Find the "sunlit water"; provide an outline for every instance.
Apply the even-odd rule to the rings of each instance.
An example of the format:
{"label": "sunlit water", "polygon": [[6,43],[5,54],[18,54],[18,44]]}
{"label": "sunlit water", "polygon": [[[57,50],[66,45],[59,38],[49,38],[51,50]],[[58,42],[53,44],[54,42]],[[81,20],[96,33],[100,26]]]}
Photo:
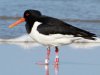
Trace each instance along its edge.
{"label": "sunlit water", "polygon": [[[54,48],[51,48],[50,64],[48,66],[42,65],[38,65],[35,63],[40,62],[44,62],[44,60],[46,56],[46,47],[42,46],[43,45],[38,44],[27,35],[24,25],[26,24],[24,23],[12,29],[10,29],[9,30],[8,25],[17,20],[5,19],[0,19],[0,75],[100,75],[100,49],[100,45],[99,40],[97,41],[91,42],[93,43],[87,41],[84,43],[72,43],[72,44],[60,47],[59,46],[60,51],[59,55],[60,59],[60,62],[58,66],[57,65],[53,65],[55,56]],[[10,0],[1,0],[0,3],[0,16],[22,16],[25,9],[36,9],[40,10],[43,14],[59,18],[60,19],[64,19],[68,18],[69,19],[75,19],[94,20],[99,20],[100,18],[100,1],[98,0],[54,0],[47,0],[43,1],[39,0],[35,1],[36,0],[23,1],[25,0],[20,1]],[[100,35],[100,22],[73,22],[65,21],[73,25],[86,30],[90,31],[94,33],[98,36],[99,39]]]}

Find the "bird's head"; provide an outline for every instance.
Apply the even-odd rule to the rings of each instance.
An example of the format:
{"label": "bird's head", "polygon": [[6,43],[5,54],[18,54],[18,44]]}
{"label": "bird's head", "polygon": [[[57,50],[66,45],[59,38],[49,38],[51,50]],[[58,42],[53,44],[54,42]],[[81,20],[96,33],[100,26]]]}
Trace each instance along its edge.
{"label": "bird's head", "polygon": [[9,26],[9,28],[12,28],[18,25],[23,22],[25,22],[29,24],[29,25],[34,23],[34,22],[37,18],[41,16],[41,15],[40,11],[36,10],[33,10],[29,9],[31,10],[26,10],[24,13],[23,17],[18,20]]}

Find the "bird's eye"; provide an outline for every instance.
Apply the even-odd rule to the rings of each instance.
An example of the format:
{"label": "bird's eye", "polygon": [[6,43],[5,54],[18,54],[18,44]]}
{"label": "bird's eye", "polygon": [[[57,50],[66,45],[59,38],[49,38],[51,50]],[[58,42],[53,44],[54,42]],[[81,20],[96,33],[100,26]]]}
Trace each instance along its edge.
{"label": "bird's eye", "polygon": [[29,16],[31,14],[27,13],[26,16]]}

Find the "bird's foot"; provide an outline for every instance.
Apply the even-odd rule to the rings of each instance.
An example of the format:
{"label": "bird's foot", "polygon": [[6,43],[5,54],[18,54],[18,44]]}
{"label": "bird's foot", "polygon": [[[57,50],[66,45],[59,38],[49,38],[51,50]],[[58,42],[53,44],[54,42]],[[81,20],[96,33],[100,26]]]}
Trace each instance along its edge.
{"label": "bird's foot", "polygon": [[55,58],[55,63],[53,64],[58,65],[59,63],[59,58]]}
{"label": "bird's foot", "polygon": [[49,63],[49,59],[45,59],[45,65],[48,65]]}

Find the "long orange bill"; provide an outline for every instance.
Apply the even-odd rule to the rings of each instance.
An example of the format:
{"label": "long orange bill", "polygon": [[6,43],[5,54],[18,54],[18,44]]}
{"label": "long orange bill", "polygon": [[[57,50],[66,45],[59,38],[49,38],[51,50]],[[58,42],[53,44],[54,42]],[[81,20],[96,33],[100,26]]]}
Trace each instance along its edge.
{"label": "long orange bill", "polygon": [[20,19],[9,26],[9,28],[12,28],[23,22],[25,22],[25,18],[20,18]]}

